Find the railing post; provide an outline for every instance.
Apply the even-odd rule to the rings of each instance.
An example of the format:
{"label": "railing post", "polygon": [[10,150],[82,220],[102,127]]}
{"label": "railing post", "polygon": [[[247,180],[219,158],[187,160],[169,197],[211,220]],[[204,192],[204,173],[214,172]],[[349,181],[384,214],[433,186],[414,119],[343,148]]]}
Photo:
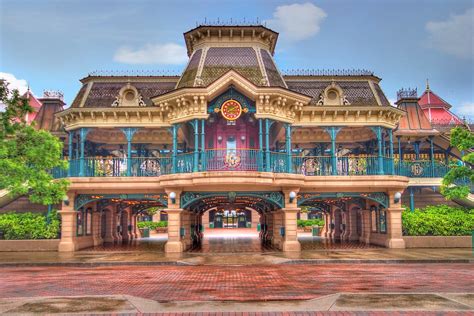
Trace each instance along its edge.
{"label": "railing post", "polygon": [[172,173],[176,173],[177,152],[177,134],[178,126],[177,124],[173,124],[172,127],[172,139],[173,143],[172,154],[172,169],[171,167]]}
{"label": "railing post", "polygon": [[286,141],[287,161],[287,171],[288,173],[292,173],[292,154],[291,131],[291,125],[288,123],[286,126]]}
{"label": "railing post", "polygon": [[329,133],[331,140],[331,165],[332,169],[331,174],[333,175],[337,175],[337,166],[336,147],[336,141],[337,135],[341,128],[335,127],[329,127],[325,129],[327,130],[325,131]]}
{"label": "railing post", "polygon": [[435,167],[434,154],[433,137],[434,136],[429,136],[430,148],[430,154],[431,172],[431,176],[434,177],[435,177]]}
{"label": "railing post", "polygon": [[74,130],[70,130],[68,134],[68,149],[69,163],[68,174],[67,172],[68,177],[70,177],[72,176],[72,172],[71,170],[72,166],[73,144],[73,138],[75,134],[75,132]]}
{"label": "railing post", "polygon": [[413,212],[415,208],[414,194],[414,190],[413,187],[411,187],[409,188],[410,194],[410,211]]}
{"label": "railing post", "polygon": [[393,175],[395,174],[394,161],[394,153],[393,134],[393,130],[391,129],[388,130],[389,137],[389,141],[390,145],[389,150],[390,168],[390,174]]}
{"label": "railing post", "polygon": [[264,169],[268,172],[272,171],[271,170],[270,159],[270,149],[269,145],[270,145],[269,137],[270,121],[269,119],[265,119],[265,138],[266,146],[265,155],[266,153],[265,164],[266,168]]}
{"label": "railing post", "polygon": [[205,121],[203,118],[201,121],[201,155],[202,153],[201,160],[201,167],[202,171],[206,171],[207,170],[206,161],[206,154],[205,147],[206,149],[205,142]]}
{"label": "railing post", "polygon": [[199,142],[198,119],[194,119],[193,123],[194,133],[194,155],[193,168],[193,172],[198,172],[199,170],[198,165],[199,161]]}
{"label": "railing post", "polygon": [[121,129],[125,136],[127,141],[127,176],[131,176],[132,174],[131,169],[132,171],[132,165],[131,142],[133,138],[133,135],[137,132],[138,128],[121,128]]}
{"label": "railing post", "polygon": [[401,140],[401,136],[397,136],[398,142],[399,161],[398,163],[399,167],[399,176],[401,173],[401,163],[403,159],[402,153]]}
{"label": "railing post", "polygon": [[85,142],[87,135],[90,130],[89,128],[80,128],[79,132],[80,138],[80,161],[79,172],[79,176],[84,176],[84,162],[85,162],[84,158],[84,154],[85,148],[84,149]]}

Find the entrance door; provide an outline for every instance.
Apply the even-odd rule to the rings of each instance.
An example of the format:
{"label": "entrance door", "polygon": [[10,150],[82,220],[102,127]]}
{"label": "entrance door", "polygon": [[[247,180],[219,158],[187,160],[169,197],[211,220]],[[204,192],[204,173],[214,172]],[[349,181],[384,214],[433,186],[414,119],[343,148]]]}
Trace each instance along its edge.
{"label": "entrance door", "polygon": [[215,213],[214,222],[214,227],[217,228],[223,228],[223,215],[221,213],[217,213],[216,215]]}

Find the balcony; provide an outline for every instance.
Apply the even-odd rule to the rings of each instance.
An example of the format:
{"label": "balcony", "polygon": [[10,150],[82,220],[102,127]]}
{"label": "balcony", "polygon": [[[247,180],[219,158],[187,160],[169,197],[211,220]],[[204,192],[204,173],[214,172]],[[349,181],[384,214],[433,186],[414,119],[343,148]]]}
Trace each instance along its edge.
{"label": "balcony", "polygon": [[437,178],[442,177],[448,172],[449,167],[436,161],[394,161],[391,157],[369,156],[346,156],[342,157],[324,156],[308,156],[302,157],[279,152],[268,152],[255,149],[241,149],[233,150],[211,149],[196,153],[192,152],[163,157],[134,157],[129,159],[125,158],[105,157],[88,157],[69,160],[69,170],[53,170],[54,178],[73,177],[157,177],[161,175],[200,172],[229,171],[250,171],[300,174],[308,176],[331,176],[398,175],[417,178]]}

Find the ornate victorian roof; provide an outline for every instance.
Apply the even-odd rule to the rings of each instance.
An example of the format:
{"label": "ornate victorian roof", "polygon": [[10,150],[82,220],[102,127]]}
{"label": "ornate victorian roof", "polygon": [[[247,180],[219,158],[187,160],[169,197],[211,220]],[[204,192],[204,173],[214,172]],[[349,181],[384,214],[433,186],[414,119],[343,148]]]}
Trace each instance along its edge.
{"label": "ornate victorian roof", "polygon": [[452,106],[432,91],[431,90],[427,82],[427,87],[423,94],[419,99],[418,103],[428,118],[431,123],[437,125],[460,125],[464,124],[463,121],[449,110]]}

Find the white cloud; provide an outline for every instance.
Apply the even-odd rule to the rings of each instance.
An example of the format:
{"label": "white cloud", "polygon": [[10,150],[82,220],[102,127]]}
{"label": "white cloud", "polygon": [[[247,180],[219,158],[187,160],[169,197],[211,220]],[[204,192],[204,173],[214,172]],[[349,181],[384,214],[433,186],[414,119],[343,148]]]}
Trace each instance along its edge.
{"label": "white cloud", "polygon": [[428,39],[430,46],[443,52],[452,55],[463,58],[473,58],[474,56],[474,8],[470,8],[465,13],[458,15],[451,15],[447,20],[441,21],[431,21],[426,24],[426,29],[430,34]]}
{"label": "white cloud", "polygon": [[10,73],[0,72],[0,79],[4,79],[7,83],[9,83],[8,87],[10,91],[16,89],[18,90],[20,94],[22,94],[26,92],[28,88],[28,84],[26,80],[22,79],[17,79],[14,75]]}
{"label": "white cloud", "polygon": [[464,102],[460,104],[462,105],[455,106],[453,107],[453,111],[454,111],[459,115],[469,117],[474,117],[474,102]]}
{"label": "white cloud", "polygon": [[132,64],[158,64],[177,65],[186,63],[188,60],[185,47],[174,43],[167,43],[165,44],[148,44],[141,48],[135,50],[129,47],[122,47],[118,49],[114,56],[114,60],[121,63]]}
{"label": "white cloud", "polygon": [[[4,80],[8,83],[8,87],[10,91],[17,89],[21,95],[26,92],[28,88],[28,84],[26,80],[22,79],[17,79],[13,74],[2,72],[0,72],[0,79]],[[5,109],[5,105],[1,102],[0,103],[0,111],[2,111]]]}
{"label": "white cloud", "polygon": [[308,2],[303,4],[294,4],[278,6],[273,14],[273,19],[267,20],[266,22],[269,27],[282,34],[287,39],[291,41],[301,41],[316,35],[320,30],[320,25],[327,16],[326,12],[313,4]]}

